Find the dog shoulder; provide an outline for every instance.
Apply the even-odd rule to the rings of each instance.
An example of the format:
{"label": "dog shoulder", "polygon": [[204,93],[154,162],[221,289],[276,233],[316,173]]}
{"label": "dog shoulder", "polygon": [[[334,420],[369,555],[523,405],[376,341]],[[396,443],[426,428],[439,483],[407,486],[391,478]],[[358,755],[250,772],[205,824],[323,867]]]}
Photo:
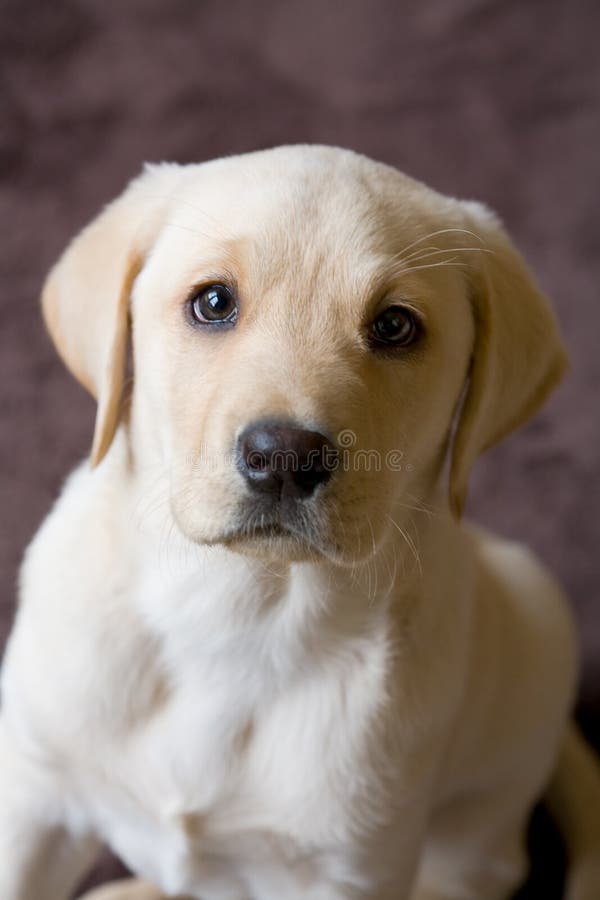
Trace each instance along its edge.
{"label": "dog shoulder", "polygon": [[494,698],[488,705],[499,713],[503,708],[507,718],[513,718],[515,729],[527,730],[539,719],[541,723],[536,733],[543,733],[542,722],[553,718],[549,713],[544,719],[544,708],[565,710],[572,701],[577,673],[577,644],[572,614],[562,589],[548,569],[530,549],[519,543],[506,540],[478,529],[471,531],[472,545],[478,568],[472,637],[473,671],[477,673],[480,688],[486,684],[485,671],[493,673],[488,699]]}
{"label": "dog shoulder", "polygon": [[26,551],[20,573],[19,592],[20,609],[39,605],[44,608],[52,608],[55,617],[60,618],[62,606],[74,591],[88,593],[95,582],[99,587],[115,569],[117,556],[123,564],[124,554],[118,552],[118,546],[124,538],[120,520],[123,509],[123,496],[127,488],[125,476],[116,450],[102,467],[92,469],[86,459],[69,475],[57,500]]}
{"label": "dog shoulder", "polygon": [[92,469],[85,460],[68,477],[57,500],[26,551],[19,578],[19,600],[14,628],[9,639],[2,667],[2,706],[8,717],[32,724],[34,720],[63,721],[58,708],[74,716],[75,695],[84,690],[93,673],[94,683],[103,682],[102,667],[97,667],[99,640],[119,614],[107,601],[118,586],[126,584],[131,555],[123,547],[125,530],[121,521],[123,510],[119,499],[126,487],[113,458],[104,468]]}
{"label": "dog shoulder", "polygon": [[527,545],[503,538],[480,527],[468,526],[467,530],[479,574],[479,591],[492,599],[496,597],[498,604],[511,613],[513,618],[529,622],[544,633],[547,641],[554,632],[561,643],[570,641],[573,624],[568,601],[561,586],[543,561]]}

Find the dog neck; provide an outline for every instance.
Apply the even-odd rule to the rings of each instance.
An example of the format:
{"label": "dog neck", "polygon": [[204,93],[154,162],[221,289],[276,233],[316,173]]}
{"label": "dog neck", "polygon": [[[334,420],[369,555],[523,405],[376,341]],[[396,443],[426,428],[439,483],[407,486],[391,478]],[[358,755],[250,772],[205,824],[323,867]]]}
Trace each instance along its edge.
{"label": "dog neck", "polygon": [[[242,646],[245,657],[257,659],[263,654],[293,668],[305,654],[329,653],[370,640],[393,616],[408,628],[416,613],[414,597],[421,596],[434,571],[439,576],[446,563],[451,537],[457,530],[446,513],[441,495],[434,491],[419,507],[401,501],[390,520],[389,530],[368,558],[358,562],[341,564],[324,558],[308,562],[292,562],[241,555],[223,546],[202,546],[182,534],[170,512],[168,479],[132,469],[126,437],[122,432],[97,475],[100,481],[114,478],[114,469],[119,468],[123,490],[120,525],[133,552],[127,554],[132,569],[126,575],[133,603],[149,628],[168,646],[175,657],[196,659],[200,653],[231,660]],[[440,529],[447,535],[440,541]],[[417,530],[414,517],[420,517]]]}

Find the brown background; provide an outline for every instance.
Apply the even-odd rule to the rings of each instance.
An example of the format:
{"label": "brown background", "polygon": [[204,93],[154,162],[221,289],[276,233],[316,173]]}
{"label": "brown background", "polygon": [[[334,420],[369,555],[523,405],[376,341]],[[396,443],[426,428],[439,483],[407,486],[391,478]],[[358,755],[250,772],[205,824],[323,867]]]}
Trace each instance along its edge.
{"label": "brown background", "polygon": [[[599,231],[600,73],[598,46],[600,7],[595,0],[512,0],[424,0],[420,2],[303,0],[161,0],[64,0],[60,2],[0,1],[0,187],[1,191],[0,292],[0,646],[14,611],[16,570],[22,550],[55,495],[63,477],[89,446],[94,406],[61,367],[43,331],[36,303],[42,277],[70,236],[148,160],[191,161],[288,142],[315,141],[349,146],[395,165],[445,192],[484,200],[498,210],[556,305],[574,366],[571,375],[540,416],[481,462],[474,483],[469,513],[503,532],[529,542],[558,574],[570,592],[585,651],[581,712],[589,733],[598,740],[600,701],[599,533],[600,483],[598,396],[600,391]],[[554,851],[542,844],[542,868],[547,868]]]}

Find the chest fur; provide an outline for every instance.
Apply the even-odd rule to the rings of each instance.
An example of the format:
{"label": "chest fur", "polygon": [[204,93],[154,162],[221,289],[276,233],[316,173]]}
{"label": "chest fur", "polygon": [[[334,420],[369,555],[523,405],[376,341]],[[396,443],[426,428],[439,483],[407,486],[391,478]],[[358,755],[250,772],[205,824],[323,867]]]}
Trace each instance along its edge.
{"label": "chest fur", "polygon": [[383,764],[380,706],[386,673],[385,648],[376,641],[366,651],[355,647],[350,658],[333,658],[282,685],[229,663],[225,669],[199,661],[180,684],[172,685],[153,714],[128,732],[126,739],[94,756],[103,763],[90,769],[87,801],[105,838],[137,870],[175,892],[193,892],[210,876],[248,883],[248,866],[290,873],[297,866],[303,873],[324,866],[332,855],[350,852],[359,839],[379,828],[390,814],[387,766]]}

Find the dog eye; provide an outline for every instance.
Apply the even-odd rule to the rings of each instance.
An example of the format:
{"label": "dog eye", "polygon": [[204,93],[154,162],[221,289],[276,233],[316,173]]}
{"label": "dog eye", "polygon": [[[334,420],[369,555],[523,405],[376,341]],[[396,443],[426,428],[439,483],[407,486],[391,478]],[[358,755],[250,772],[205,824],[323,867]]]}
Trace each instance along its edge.
{"label": "dog eye", "polygon": [[419,319],[413,311],[403,306],[395,305],[389,307],[379,314],[372,323],[369,330],[369,340],[374,347],[383,346],[406,347],[416,342],[421,332],[421,324]]}
{"label": "dog eye", "polygon": [[233,324],[237,319],[238,308],[236,300],[229,288],[221,284],[212,284],[201,289],[193,295],[188,301],[191,317],[194,323],[206,325],[211,324]]}

